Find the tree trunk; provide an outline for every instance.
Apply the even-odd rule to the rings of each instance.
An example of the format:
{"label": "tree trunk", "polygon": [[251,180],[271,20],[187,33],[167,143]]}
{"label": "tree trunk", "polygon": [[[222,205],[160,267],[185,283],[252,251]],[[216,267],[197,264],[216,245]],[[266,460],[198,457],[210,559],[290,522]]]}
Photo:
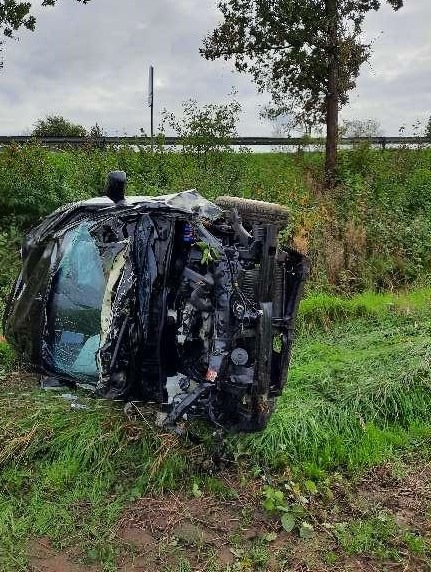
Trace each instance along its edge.
{"label": "tree trunk", "polygon": [[338,109],[339,105],[338,88],[338,0],[326,0],[326,13],[328,21],[328,90],[326,98],[326,145],[325,168],[325,183],[326,189],[332,188],[336,182],[337,168],[338,121]]}

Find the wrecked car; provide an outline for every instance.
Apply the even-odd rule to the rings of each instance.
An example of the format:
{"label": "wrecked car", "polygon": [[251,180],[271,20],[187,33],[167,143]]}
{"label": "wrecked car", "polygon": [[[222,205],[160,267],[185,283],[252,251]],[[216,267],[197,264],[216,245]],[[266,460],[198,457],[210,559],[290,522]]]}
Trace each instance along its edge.
{"label": "wrecked car", "polygon": [[219,426],[236,431],[258,430],[264,427],[286,380],[293,339],[295,317],[309,268],[308,258],[292,249],[278,246],[278,232],[287,222],[287,209],[278,205],[223,196],[213,204],[193,190],[157,197],[125,196],[126,174],[118,170],[109,174],[105,197],[95,198],[61,207],[26,235],[22,248],[22,269],[8,303],[4,318],[4,331],[8,341],[41,375],[41,384],[90,385],[100,397],[157,404],[164,425],[173,425],[188,415],[204,416]]}

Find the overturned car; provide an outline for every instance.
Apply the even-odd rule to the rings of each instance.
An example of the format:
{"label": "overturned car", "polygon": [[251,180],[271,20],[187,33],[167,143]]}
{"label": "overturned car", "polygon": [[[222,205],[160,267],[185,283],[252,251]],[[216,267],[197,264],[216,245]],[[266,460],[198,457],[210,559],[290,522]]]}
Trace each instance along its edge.
{"label": "overturned car", "polygon": [[213,204],[194,191],[155,197],[125,197],[126,174],[117,171],[108,175],[107,196],[64,206],[52,214],[26,236],[22,249],[22,269],[5,312],[4,329],[7,339],[42,376],[43,384],[90,384],[101,397],[157,403],[164,425],[173,425],[187,414],[207,417],[218,425],[231,430],[252,431],[264,427],[286,379],[293,338],[294,321],[309,267],[307,257],[291,249],[280,250],[277,239],[278,232],[286,223],[287,210],[277,205],[223,196]]}

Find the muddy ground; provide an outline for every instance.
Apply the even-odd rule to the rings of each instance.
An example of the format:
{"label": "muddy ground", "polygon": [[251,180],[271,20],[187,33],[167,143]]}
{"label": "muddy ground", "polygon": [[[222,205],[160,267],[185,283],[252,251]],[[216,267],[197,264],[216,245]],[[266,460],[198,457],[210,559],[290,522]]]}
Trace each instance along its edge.
{"label": "muddy ground", "polygon": [[[142,498],[133,503],[123,515],[112,535],[116,537],[121,550],[117,565],[119,572],[176,571],[184,572],[224,571],[228,572],[264,570],[273,572],[380,571],[418,572],[431,570],[431,465],[416,458],[403,465],[385,465],[367,472],[353,485],[341,476],[335,476],[331,482],[329,495],[315,494],[307,507],[307,519],[313,524],[312,538],[301,539],[296,528],[291,533],[284,532],[279,518],[262,509],[261,488],[255,483],[241,484],[239,477],[230,473],[219,475],[233,498],[228,499],[195,491],[196,495],[171,494],[161,497]],[[86,565],[78,549],[56,551],[47,538],[38,538],[29,545],[28,552],[31,572],[97,572],[103,569],[97,565]]]}

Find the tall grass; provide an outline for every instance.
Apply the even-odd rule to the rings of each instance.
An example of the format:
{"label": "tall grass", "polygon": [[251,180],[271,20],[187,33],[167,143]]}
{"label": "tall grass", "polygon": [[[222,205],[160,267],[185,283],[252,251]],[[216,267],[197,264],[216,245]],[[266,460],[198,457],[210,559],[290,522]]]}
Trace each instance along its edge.
{"label": "tall grass", "polygon": [[142,422],[128,422],[120,410],[107,402],[81,398],[88,410],[72,410],[69,403],[59,395],[1,390],[0,395],[0,409],[2,416],[0,433],[0,563],[7,563],[10,570],[24,569],[26,545],[26,539],[48,536],[56,543],[71,545],[80,543],[84,551],[108,563],[115,560],[115,544],[112,530],[126,504],[150,491],[178,488],[192,471],[192,465],[181,451],[176,438],[172,435],[158,434]]}
{"label": "tall grass", "polygon": [[431,440],[431,349],[429,344],[431,329],[431,291],[423,290],[411,295],[397,296],[368,294],[346,300],[317,297],[302,302],[301,333],[295,347],[293,363],[288,381],[275,413],[264,432],[246,439],[246,448],[253,457],[269,465],[277,465],[282,460],[289,464],[317,467],[323,469],[342,467],[354,468],[377,463],[389,457],[397,448],[411,445],[417,438],[425,436]]}

